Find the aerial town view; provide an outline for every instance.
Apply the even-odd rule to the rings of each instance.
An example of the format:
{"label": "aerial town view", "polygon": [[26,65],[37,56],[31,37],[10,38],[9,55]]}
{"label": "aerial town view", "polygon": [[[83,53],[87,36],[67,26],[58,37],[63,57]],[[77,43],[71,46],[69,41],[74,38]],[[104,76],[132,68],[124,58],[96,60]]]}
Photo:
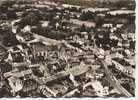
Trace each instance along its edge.
{"label": "aerial town view", "polygon": [[0,0],[0,98],[19,97],[21,98],[26,97],[41,97],[45,98],[54,97],[135,97],[135,41],[136,43],[135,34],[135,0]]}

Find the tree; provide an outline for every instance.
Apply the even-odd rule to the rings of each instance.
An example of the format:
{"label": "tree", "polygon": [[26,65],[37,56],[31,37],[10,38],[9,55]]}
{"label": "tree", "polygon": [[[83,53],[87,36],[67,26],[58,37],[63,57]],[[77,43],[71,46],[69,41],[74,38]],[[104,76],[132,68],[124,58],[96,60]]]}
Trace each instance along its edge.
{"label": "tree", "polygon": [[82,24],[81,28],[80,29],[81,32],[86,32],[87,29],[86,28],[85,24]]}
{"label": "tree", "polygon": [[7,34],[3,39],[3,44],[6,46],[13,46],[19,44],[19,41],[17,40],[15,35],[11,32],[7,32]]}
{"label": "tree", "polygon": [[3,0],[5,1],[1,0],[3,1],[0,0],[0,10],[2,12],[7,12],[9,7],[10,9],[14,3],[15,5],[15,1],[7,0]]}

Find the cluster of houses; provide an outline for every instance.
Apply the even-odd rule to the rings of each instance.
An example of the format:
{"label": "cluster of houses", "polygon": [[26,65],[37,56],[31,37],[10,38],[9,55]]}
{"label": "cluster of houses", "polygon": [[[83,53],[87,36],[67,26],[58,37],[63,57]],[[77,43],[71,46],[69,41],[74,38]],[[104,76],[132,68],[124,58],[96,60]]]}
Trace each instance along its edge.
{"label": "cluster of houses", "polygon": [[[78,95],[81,96],[82,94],[79,89],[73,94],[68,94],[69,91],[80,85],[76,85],[78,84],[86,83],[75,79],[76,77],[79,78],[83,77],[85,81],[93,80],[93,83],[88,84],[84,87],[86,88],[90,86],[94,88],[93,94],[88,95],[91,96],[106,96],[110,94],[109,91],[110,86],[103,87],[101,81],[96,80],[92,77],[97,77],[101,80],[103,76],[103,73],[101,77],[101,72],[97,74],[85,75],[91,66],[95,71],[103,70],[100,66],[101,66],[97,59],[103,59],[107,58],[105,52],[109,52],[110,56],[114,61],[109,60],[111,64],[114,68],[118,70],[122,73],[130,77],[134,78],[132,74],[134,74],[135,64],[134,60],[135,52],[135,31],[134,26],[135,12],[132,10],[123,9],[122,8],[120,12],[117,8],[112,9],[108,8],[88,8],[83,6],[79,6],[64,4],[58,4],[50,2],[45,1],[20,1],[20,0],[7,9],[9,12],[13,12],[16,16],[10,18],[4,22],[4,18],[7,14],[6,12],[0,12],[4,16],[0,16],[0,20],[3,20],[0,23],[0,74],[0,91],[5,91],[0,96],[1,97],[6,95],[11,96],[21,97],[28,96],[32,96],[57,97],[63,94],[67,93],[65,97]],[[51,87],[48,83],[50,82],[54,85],[58,80],[62,83],[58,86],[64,87],[58,91],[52,87],[56,87],[59,85]],[[129,64],[124,65],[123,60]],[[87,94],[87,90],[84,89]],[[116,72],[115,74],[120,75]],[[95,86],[96,84],[99,88]]]}

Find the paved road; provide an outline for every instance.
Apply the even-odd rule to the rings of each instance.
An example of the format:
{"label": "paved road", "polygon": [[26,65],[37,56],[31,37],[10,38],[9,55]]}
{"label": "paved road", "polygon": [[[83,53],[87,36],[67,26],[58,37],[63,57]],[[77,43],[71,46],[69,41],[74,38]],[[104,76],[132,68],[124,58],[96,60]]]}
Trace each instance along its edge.
{"label": "paved road", "polygon": [[133,95],[126,90],[126,89],[121,86],[120,82],[116,79],[108,68],[108,64],[103,60],[100,60],[100,61],[103,66],[105,70],[105,73],[107,76],[108,81],[110,82],[112,86],[118,90],[119,92],[128,97],[133,97]]}

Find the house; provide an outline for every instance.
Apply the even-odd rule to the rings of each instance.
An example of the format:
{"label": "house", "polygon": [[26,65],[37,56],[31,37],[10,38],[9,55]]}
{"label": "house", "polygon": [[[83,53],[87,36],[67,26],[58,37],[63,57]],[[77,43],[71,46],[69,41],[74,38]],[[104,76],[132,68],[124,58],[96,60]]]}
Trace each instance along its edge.
{"label": "house", "polygon": [[49,23],[49,21],[41,21],[41,26],[44,27],[48,27]]}
{"label": "house", "polygon": [[106,23],[101,26],[103,27],[112,28],[113,26],[113,24],[111,23]]}
{"label": "house", "polygon": [[29,33],[31,32],[27,32],[23,33],[25,32],[21,32],[17,34],[16,33],[16,37],[18,41],[22,42],[29,41],[34,39],[33,34]]}
{"label": "house", "polygon": [[23,84],[21,80],[19,78],[15,77],[10,77],[9,79],[8,77],[9,84],[12,89],[12,92],[15,93],[19,91],[23,88]]}
{"label": "house", "polygon": [[43,52],[44,53],[45,52],[47,54],[49,47],[47,46],[41,42],[34,42],[30,43],[32,50],[33,54],[35,55]]}
{"label": "house", "polygon": [[4,47],[0,46],[0,60],[3,59],[3,55],[6,53],[6,49]]}
{"label": "house", "polygon": [[23,87],[22,91],[24,92],[35,91],[33,90],[37,89],[38,85],[36,81],[32,79],[28,79],[24,81]]}
{"label": "house", "polygon": [[28,25],[24,27],[22,31],[25,33],[27,32],[31,32],[31,26]]}
{"label": "house", "polygon": [[81,11],[84,12],[89,12],[87,11],[94,12],[98,12],[99,11],[100,12],[109,11],[109,8],[96,8],[88,7],[90,8],[86,8]]}

